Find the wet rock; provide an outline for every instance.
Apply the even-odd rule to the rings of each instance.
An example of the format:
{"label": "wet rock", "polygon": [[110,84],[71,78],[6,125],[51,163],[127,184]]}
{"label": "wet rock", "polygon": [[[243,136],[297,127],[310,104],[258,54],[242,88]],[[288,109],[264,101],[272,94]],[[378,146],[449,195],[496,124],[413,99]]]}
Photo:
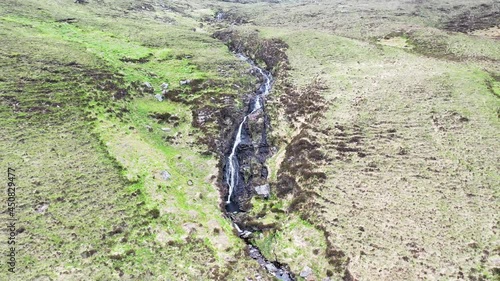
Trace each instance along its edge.
{"label": "wet rock", "polygon": [[164,180],[168,180],[172,177],[171,176],[167,171],[162,171],[161,174],[162,179]]}
{"label": "wet rock", "polygon": [[157,94],[154,96],[158,101],[162,102],[163,100],[163,95]]}
{"label": "wet rock", "polygon": [[187,85],[191,83],[191,80],[187,79],[189,80],[181,80],[180,83],[181,86]]}
{"label": "wet rock", "polygon": [[249,254],[251,258],[256,259],[260,258],[261,256],[259,252],[256,248],[251,247],[249,250]]}
{"label": "wet rock", "polygon": [[240,237],[246,239],[250,237],[253,233],[251,231],[245,230],[239,234]]}
{"label": "wet rock", "polygon": [[270,188],[269,184],[265,184],[263,185],[257,186],[254,188],[257,194],[262,197],[264,198],[268,198],[270,195]]}
{"label": "wet rock", "polygon": [[269,272],[273,273],[277,271],[278,271],[278,269],[275,265],[271,263],[267,263],[266,265],[265,263],[265,267]]}
{"label": "wet rock", "polygon": [[308,277],[308,276],[312,275],[312,269],[310,267],[306,266],[304,266],[304,267],[300,273],[300,276],[304,278]]}

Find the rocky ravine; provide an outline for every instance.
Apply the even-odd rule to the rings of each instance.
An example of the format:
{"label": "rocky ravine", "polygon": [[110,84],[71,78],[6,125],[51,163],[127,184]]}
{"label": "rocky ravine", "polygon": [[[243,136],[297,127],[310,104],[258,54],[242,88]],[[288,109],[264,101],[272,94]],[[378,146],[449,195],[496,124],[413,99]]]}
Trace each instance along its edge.
{"label": "rocky ravine", "polygon": [[248,245],[249,255],[253,258],[271,274],[281,280],[295,280],[294,275],[287,266],[277,261],[270,262],[249,239],[254,229],[247,229],[246,225],[237,219],[238,214],[246,208],[245,203],[252,195],[253,186],[258,194],[269,197],[269,185],[267,184],[268,172],[265,162],[270,153],[267,137],[267,131],[269,124],[268,116],[265,111],[265,97],[270,93],[273,80],[271,73],[259,67],[251,59],[239,53],[237,55],[252,66],[252,73],[262,81],[249,101],[246,113],[236,129],[229,152],[225,159],[225,164],[223,170],[224,185],[228,191],[225,207],[227,214],[231,219],[238,234]]}

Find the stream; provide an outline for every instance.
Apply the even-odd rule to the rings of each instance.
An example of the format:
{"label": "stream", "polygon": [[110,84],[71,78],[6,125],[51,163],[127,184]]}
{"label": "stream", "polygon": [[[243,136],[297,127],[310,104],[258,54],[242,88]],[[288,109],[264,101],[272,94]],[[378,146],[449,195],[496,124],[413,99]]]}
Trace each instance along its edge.
{"label": "stream", "polygon": [[[250,239],[252,232],[245,229],[245,225],[238,225],[235,221],[234,216],[241,212],[239,199],[241,195],[248,191],[251,187],[245,180],[242,170],[243,159],[251,157],[255,157],[253,150],[255,145],[249,132],[249,120],[254,120],[263,114],[266,121],[265,108],[265,98],[270,92],[273,82],[273,78],[270,72],[256,65],[256,63],[242,54],[238,53],[238,57],[251,65],[253,74],[261,80],[259,87],[253,94],[248,104],[248,109],[245,115],[235,131],[235,135],[228,155],[225,159],[225,166],[223,174],[223,180],[228,189],[227,198],[225,202],[225,208],[228,216],[232,221],[234,227],[237,231],[240,238],[244,240],[248,247],[248,252],[251,258],[255,259],[266,271],[280,280],[287,281],[291,281],[295,280],[294,274],[288,270],[288,266],[277,261],[271,261],[264,256],[258,247],[254,245]],[[266,155],[259,158],[265,172],[261,174],[267,184],[267,169],[264,164],[267,153],[260,153],[262,149],[268,150],[266,129],[268,123],[264,121],[261,130],[261,139],[258,145],[259,155]],[[249,155],[248,151],[252,151]]]}

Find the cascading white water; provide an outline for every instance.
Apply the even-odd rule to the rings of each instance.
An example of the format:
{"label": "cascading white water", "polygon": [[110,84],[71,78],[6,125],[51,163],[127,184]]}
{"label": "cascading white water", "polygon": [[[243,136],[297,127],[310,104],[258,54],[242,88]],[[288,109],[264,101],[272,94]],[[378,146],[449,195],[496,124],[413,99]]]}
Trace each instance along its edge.
{"label": "cascading white water", "polygon": [[252,111],[245,116],[242,121],[239,125],[238,129],[232,148],[231,152],[228,158],[228,168],[226,174],[226,182],[229,187],[229,191],[227,200],[225,204],[230,204],[232,194],[238,184],[239,180],[239,164],[236,153],[237,149],[241,142],[242,131],[244,124],[249,116],[254,113],[258,110],[262,108],[262,97],[268,95],[271,89],[272,82],[272,78],[271,74],[257,66],[253,62],[243,55],[239,54],[240,59],[245,61],[250,62],[253,67],[262,77],[264,81],[259,88],[260,92],[255,96],[254,103],[252,107]]}
{"label": "cascading white water", "polygon": [[271,74],[269,73],[266,74],[261,68],[257,67],[255,67],[260,74],[264,77],[264,83],[260,86],[265,88],[263,90],[261,95],[265,96],[268,95],[271,88],[271,84],[272,78]]}
{"label": "cascading white water", "polygon": [[260,99],[261,99],[260,96],[258,96],[255,98],[254,105],[253,109],[251,113],[255,112],[256,111],[262,107],[262,105]]}
{"label": "cascading white water", "polygon": [[238,184],[238,177],[237,173],[239,168],[238,161],[236,154],[236,150],[239,145],[241,141],[241,134],[243,127],[244,124],[248,116],[245,116],[242,122],[240,123],[238,131],[232,148],[231,154],[229,156],[229,160],[228,158],[229,164],[228,175],[226,181],[229,187],[229,193],[228,198],[226,202],[227,204],[231,203],[231,196],[235,186]]}

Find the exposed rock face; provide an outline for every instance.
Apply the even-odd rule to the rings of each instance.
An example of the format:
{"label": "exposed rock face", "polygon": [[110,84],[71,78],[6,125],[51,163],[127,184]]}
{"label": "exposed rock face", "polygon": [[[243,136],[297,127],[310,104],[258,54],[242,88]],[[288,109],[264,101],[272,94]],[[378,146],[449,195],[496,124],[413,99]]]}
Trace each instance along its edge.
{"label": "exposed rock face", "polygon": [[279,39],[263,39],[258,37],[257,33],[241,34],[232,30],[223,30],[214,33],[214,37],[227,43],[234,51],[247,54],[252,60],[256,60],[257,58],[264,61],[268,70],[272,70],[274,74],[279,70],[288,69],[288,58],[284,50],[289,46],[285,42]]}
{"label": "exposed rock face", "polygon": [[266,186],[267,173],[262,171],[268,171],[265,162],[269,155],[269,151],[267,141],[267,128],[269,125],[268,119],[264,111],[260,110],[260,113],[256,112],[248,116],[247,120],[242,129],[241,143],[238,147],[237,152],[238,158],[240,163],[239,168],[239,172],[243,180],[237,190],[236,196],[240,204],[243,208],[254,193],[251,186],[258,186],[259,190],[257,193],[261,192],[260,196],[265,197],[269,197],[269,185]]}

